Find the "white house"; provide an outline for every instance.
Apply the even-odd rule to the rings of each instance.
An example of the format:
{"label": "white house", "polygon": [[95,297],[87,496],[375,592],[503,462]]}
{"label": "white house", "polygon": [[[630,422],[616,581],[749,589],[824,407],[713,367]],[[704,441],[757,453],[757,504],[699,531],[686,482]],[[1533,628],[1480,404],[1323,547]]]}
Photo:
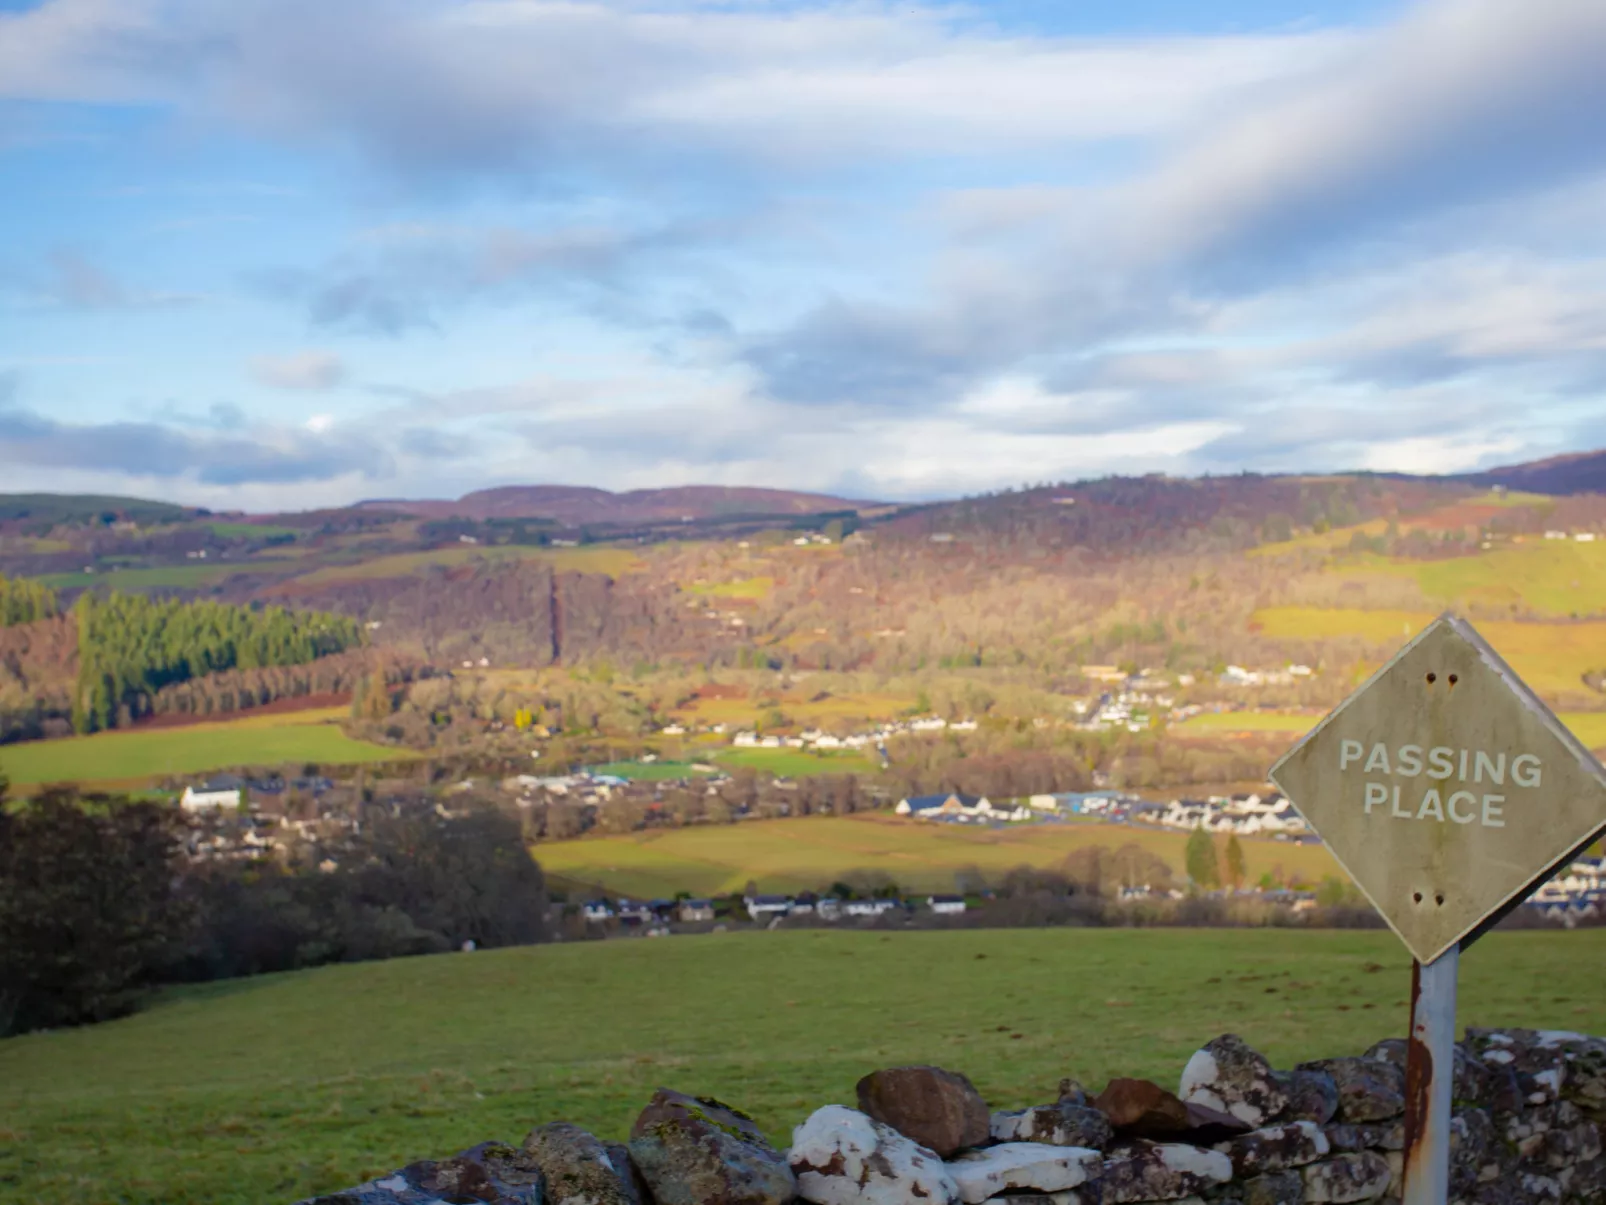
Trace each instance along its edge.
{"label": "white house", "polygon": [[755,921],[769,917],[778,917],[787,915],[791,911],[792,902],[789,897],[776,895],[758,895],[746,898],[745,903],[750,917]]}
{"label": "white house", "polygon": [[888,899],[875,899],[871,900],[854,900],[844,901],[842,908],[845,915],[852,916],[878,916],[899,906],[899,901]]}
{"label": "white house", "polygon": [[180,800],[181,807],[187,811],[196,812],[225,807],[238,807],[244,795],[240,787],[226,787],[204,784],[199,788],[192,786],[187,787]]}
{"label": "white house", "polygon": [[966,816],[982,814],[984,809],[991,811],[991,803],[984,797],[974,797],[956,793],[905,797],[894,808],[895,814],[920,818],[934,818],[940,816]]}
{"label": "white house", "polygon": [[966,902],[962,896],[954,895],[933,895],[928,897],[927,903],[933,912],[942,915],[950,915],[963,914],[966,910]]}
{"label": "white house", "polygon": [[688,899],[681,902],[679,906],[679,919],[683,922],[690,923],[711,921],[715,919],[715,913],[712,901],[705,899]]}

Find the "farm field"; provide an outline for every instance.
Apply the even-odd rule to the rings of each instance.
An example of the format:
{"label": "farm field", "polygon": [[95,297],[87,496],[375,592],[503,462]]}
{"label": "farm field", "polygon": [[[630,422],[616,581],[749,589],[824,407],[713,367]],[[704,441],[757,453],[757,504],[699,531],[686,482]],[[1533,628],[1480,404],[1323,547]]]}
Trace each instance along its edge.
{"label": "farm field", "polygon": [[[1293,737],[1301,736],[1316,725],[1324,716],[1281,713],[1247,712],[1202,713],[1174,726],[1173,730],[1185,734],[1262,733],[1286,733]],[[1557,717],[1590,749],[1606,749],[1606,712],[1559,712]]]}
{"label": "farm field", "polygon": [[[609,893],[647,898],[686,891],[699,896],[740,891],[750,879],[763,891],[794,891],[823,888],[852,871],[882,872],[913,891],[952,891],[955,872],[975,868],[998,877],[1022,863],[1044,868],[1056,867],[1073,850],[1092,845],[1118,847],[1133,842],[1165,859],[1180,875],[1186,835],[1157,829],[1089,822],[979,829],[880,815],[813,817],[698,826],[539,844],[533,851],[547,872],[564,880],[600,887]],[[1277,868],[1313,881],[1341,873],[1324,847],[1245,838],[1242,843],[1251,880]]]}
{"label": "farm field", "polygon": [[[849,751],[816,753],[794,748],[767,749],[721,747],[708,753],[698,764],[723,768],[727,770],[745,768],[791,777],[830,774],[873,773],[877,764],[860,753]],[[592,767],[593,772],[626,778],[652,781],[685,778],[709,771],[695,771],[691,760],[645,762],[638,761],[618,761]]]}
{"label": "farm field", "polygon": [[822,774],[870,774],[877,769],[879,762],[860,752],[851,750],[814,752],[799,749],[735,748],[720,750],[713,760],[725,768],[745,768],[769,772],[779,776],[795,777]]}
{"label": "farm field", "polygon": [[[1221,1032],[1237,1032],[1284,1068],[1301,1059],[1353,1053],[1405,1029],[1410,963],[1392,934],[1376,931],[1050,929],[903,933],[805,931],[566,944],[345,965],[170,991],[143,1014],[101,1025],[0,1041],[0,1196],[13,1201],[71,1200],[82,1205],[277,1205],[346,1186],[422,1157],[443,1155],[489,1138],[518,1142],[532,1125],[565,1118],[616,1141],[657,1086],[717,1096],[749,1111],[778,1143],[816,1106],[853,1102],[855,1080],[879,1066],[928,1061],[967,1073],[996,1108],[1050,1102],[1063,1075],[1100,1089],[1112,1075],[1149,1076],[1173,1088],[1191,1051]],[[1606,954],[1606,931],[1492,934],[1462,957],[1459,1020],[1464,1024],[1505,1024],[1603,1032],[1606,1012],[1596,969]],[[642,1018],[645,985],[652,984],[650,1024]]]}
{"label": "farm field", "polygon": [[1522,544],[1500,547],[1478,555],[1427,561],[1376,560],[1374,568],[1380,572],[1415,578],[1427,596],[1447,602],[1462,600],[1499,604],[1519,603],[1560,619],[1571,616],[1586,617],[1606,612],[1606,544],[1556,540],[1528,540]]}
{"label": "farm field", "polygon": [[866,692],[835,694],[823,699],[796,696],[699,697],[676,711],[677,718],[704,724],[724,724],[752,727],[773,707],[765,705],[773,697],[777,707],[796,724],[804,726],[820,725],[834,720],[871,721],[890,719],[909,710],[916,701],[914,696]]}
{"label": "farm field", "polygon": [[287,559],[259,559],[136,568],[114,569],[90,573],[76,572],[40,575],[36,580],[56,589],[88,587],[134,591],[165,588],[194,589],[216,584],[238,574],[270,572],[292,568],[294,561]]}
{"label": "farm field", "polygon": [[[1548,698],[1582,693],[1581,674],[1587,670],[1606,666],[1606,621],[1570,623],[1527,623],[1511,621],[1480,621],[1474,626],[1535,691]],[[1397,646],[1427,625],[1434,616],[1426,612],[1282,606],[1257,609],[1251,618],[1265,637],[1308,640],[1359,637],[1378,644]]]}
{"label": "farm field", "polygon": [[336,723],[347,713],[347,708],[328,708],[272,714],[170,728],[103,732],[87,736],[0,745],[0,767],[16,789],[69,780],[88,786],[113,783],[121,785],[173,774],[196,774],[227,767],[315,763],[330,765],[390,761],[415,756],[412,752],[354,740],[345,736]]}
{"label": "farm field", "polygon": [[608,546],[565,548],[546,548],[534,546],[493,546],[468,546],[376,556],[350,564],[331,564],[304,573],[282,586],[289,591],[301,586],[404,576],[430,566],[458,566],[480,561],[539,561],[560,570],[605,573],[616,576],[634,570],[641,562],[630,549]]}

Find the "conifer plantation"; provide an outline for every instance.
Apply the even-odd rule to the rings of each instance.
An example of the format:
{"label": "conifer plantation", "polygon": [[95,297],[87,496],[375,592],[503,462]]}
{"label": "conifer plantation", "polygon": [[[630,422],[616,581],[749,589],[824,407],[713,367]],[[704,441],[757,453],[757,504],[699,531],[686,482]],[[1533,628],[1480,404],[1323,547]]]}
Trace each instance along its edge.
{"label": "conifer plantation", "polygon": [[50,618],[59,613],[59,603],[54,591],[42,584],[31,580],[18,578],[10,579],[0,574],[0,628],[29,623]]}
{"label": "conifer plantation", "polygon": [[358,645],[362,630],[353,619],[321,613],[298,613],[275,607],[253,608],[204,601],[188,602],[156,600],[115,591],[101,598],[85,592],[72,609],[77,628],[78,670],[72,720],[74,729],[82,734],[106,728],[148,710],[150,697],[165,687],[219,672],[304,664]]}

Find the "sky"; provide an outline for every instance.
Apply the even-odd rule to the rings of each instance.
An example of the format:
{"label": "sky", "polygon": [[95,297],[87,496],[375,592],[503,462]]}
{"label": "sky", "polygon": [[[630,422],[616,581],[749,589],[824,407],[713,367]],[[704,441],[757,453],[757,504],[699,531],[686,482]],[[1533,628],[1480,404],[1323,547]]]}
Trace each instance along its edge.
{"label": "sky", "polygon": [[627,489],[693,483],[772,486],[886,500],[940,497],[1109,474],[1389,470],[1450,472],[1606,446],[1606,5],[1597,0],[994,0],[974,5],[666,0],[0,0],[0,490],[104,491],[261,512],[545,482]]}

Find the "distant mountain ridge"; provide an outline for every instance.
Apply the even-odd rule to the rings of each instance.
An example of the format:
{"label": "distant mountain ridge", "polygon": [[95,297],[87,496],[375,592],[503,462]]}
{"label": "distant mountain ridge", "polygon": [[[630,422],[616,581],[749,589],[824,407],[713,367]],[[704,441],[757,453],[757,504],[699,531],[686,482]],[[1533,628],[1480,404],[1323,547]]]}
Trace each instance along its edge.
{"label": "distant mountain ridge", "polygon": [[814,493],[765,488],[697,485],[615,492],[593,487],[536,485],[501,487],[471,492],[456,500],[375,499],[357,503],[355,508],[417,515],[428,519],[548,519],[570,526],[601,523],[634,524],[722,518],[743,515],[808,515],[839,511],[856,511],[877,504]]}
{"label": "distant mountain ridge", "polygon": [[1538,494],[1563,495],[1582,493],[1606,493],[1606,449],[1589,452],[1566,454],[1539,460],[1498,467],[1477,473],[1460,475],[1462,479],[1476,484],[1495,485]]}

